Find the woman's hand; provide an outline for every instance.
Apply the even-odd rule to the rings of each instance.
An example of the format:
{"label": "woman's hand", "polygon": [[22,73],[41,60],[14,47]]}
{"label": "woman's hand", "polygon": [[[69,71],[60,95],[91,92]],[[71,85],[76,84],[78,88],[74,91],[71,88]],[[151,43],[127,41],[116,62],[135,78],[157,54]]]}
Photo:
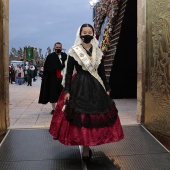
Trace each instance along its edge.
{"label": "woman's hand", "polygon": [[110,96],[110,91],[106,91],[107,95]]}
{"label": "woman's hand", "polygon": [[66,103],[67,99],[69,102],[70,96],[70,95],[67,91],[64,96],[64,100]]}

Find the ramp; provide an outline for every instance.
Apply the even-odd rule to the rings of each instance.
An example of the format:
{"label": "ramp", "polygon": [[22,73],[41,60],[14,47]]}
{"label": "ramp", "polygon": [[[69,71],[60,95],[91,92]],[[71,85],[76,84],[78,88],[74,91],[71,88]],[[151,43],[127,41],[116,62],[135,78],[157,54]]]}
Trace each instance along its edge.
{"label": "ramp", "polygon": [[169,151],[165,148],[154,138],[140,125],[133,126],[123,126],[125,134],[125,139],[120,142],[91,147],[93,154],[93,159],[88,163],[86,165],[82,164],[79,148],[78,146],[65,146],[57,141],[53,140],[47,129],[15,130],[10,130],[2,144],[0,148],[0,170],[86,170],[119,170],[117,169],[126,170],[170,170],[170,156]]}

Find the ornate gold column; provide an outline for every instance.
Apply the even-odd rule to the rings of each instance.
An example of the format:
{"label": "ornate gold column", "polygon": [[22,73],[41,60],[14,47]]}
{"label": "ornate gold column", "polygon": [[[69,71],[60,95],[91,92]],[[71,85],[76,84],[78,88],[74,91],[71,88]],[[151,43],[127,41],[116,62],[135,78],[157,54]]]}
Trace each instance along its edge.
{"label": "ornate gold column", "polygon": [[145,69],[146,51],[146,0],[141,0],[137,1],[137,38],[137,55],[138,53],[137,62],[137,120],[139,123],[143,123],[144,121],[145,107],[144,109],[145,99]]}
{"label": "ornate gold column", "polygon": [[0,0],[0,135],[6,132],[9,125],[9,0]]}
{"label": "ornate gold column", "polygon": [[147,9],[146,7],[147,21],[146,23],[147,27],[147,48],[146,69],[145,92],[145,119],[144,124],[160,141],[164,142],[166,146],[170,148],[170,0],[147,0]]}

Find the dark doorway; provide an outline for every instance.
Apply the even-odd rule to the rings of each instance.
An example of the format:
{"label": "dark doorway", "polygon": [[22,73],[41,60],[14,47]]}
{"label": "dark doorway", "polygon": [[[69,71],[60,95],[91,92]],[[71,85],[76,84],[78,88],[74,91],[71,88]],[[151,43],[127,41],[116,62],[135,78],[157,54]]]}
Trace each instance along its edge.
{"label": "dark doorway", "polygon": [[111,97],[115,99],[126,98],[136,98],[137,96],[137,1],[135,0],[128,0],[121,29],[119,40],[115,56],[113,63],[112,69],[109,81],[112,90],[111,93]]}

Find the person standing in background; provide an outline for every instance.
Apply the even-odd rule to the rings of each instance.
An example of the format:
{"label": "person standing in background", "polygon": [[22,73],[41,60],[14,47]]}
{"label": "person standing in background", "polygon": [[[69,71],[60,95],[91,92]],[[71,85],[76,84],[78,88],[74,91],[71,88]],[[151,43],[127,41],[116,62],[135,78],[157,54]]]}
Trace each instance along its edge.
{"label": "person standing in background", "polygon": [[15,73],[14,70],[13,66],[9,66],[9,83],[13,84],[13,78]]}
{"label": "person standing in background", "polygon": [[27,86],[32,86],[32,72],[30,66],[28,66],[27,73]]}
{"label": "person standing in background", "polygon": [[62,44],[59,42],[58,42],[54,44],[54,51],[56,52],[51,53],[48,55],[44,64],[43,78],[41,84],[39,99],[38,103],[43,104],[47,104],[49,101],[52,105],[52,109],[51,114],[53,114],[55,109],[55,106],[57,102],[61,92],[63,88],[61,84],[62,80],[62,77],[61,72],[65,66],[65,64],[64,64],[67,58],[67,54],[63,52],[62,51]]}

